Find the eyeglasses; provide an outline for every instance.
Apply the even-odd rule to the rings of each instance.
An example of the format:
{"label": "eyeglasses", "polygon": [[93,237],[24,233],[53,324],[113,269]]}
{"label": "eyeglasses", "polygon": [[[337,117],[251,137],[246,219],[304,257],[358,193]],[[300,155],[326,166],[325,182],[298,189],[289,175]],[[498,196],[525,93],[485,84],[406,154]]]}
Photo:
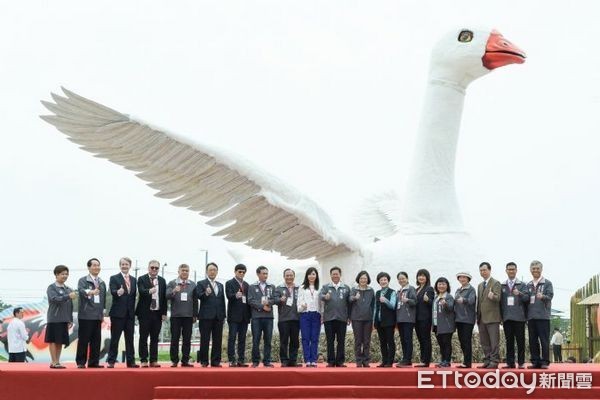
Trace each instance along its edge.
{"label": "eyeglasses", "polygon": [[240,273],[244,274],[247,272],[243,270],[237,270],[236,273]]}
{"label": "eyeglasses", "polygon": [[151,270],[159,270],[160,267],[150,267]]}

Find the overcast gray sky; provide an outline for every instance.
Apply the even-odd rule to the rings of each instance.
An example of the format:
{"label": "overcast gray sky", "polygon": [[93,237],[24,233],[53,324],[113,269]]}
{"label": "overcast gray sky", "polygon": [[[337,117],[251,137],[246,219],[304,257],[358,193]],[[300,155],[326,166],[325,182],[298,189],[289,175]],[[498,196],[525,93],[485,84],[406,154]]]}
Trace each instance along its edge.
{"label": "overcast gray sky", "polygon": [[[222,277],[228,276],[234,261],[225,252],[231,245],[213,237],[200,216],[158,198],[132,173],[82,151],[37,116],[45,111],[39,102],[62,85],[92,99],[173,131],[238,153],[295,186],[319,203],[342,229],[349,229],[352,214],[363,197],[392,188],[403,194],[421,106],[429,52],[434,41],[451,27],[493,26],[528,53],[527,63],[500,69],[472,84],[467,95],[457,161],[457,188],[466,227],[483,247],[499,278],[507,261],[517,261],[525,277],[529,261],[540,258],[557,289],[555,307],[568,311],[569,295],[598,270],[600,219],[597,208],[600,203],[598,137],[600,130],[600,26],[596,20],[600,6],[594,1],[461,1],[248,1],[104,2],[56,1],[0,2],[0,108],[1,112],[0,181],[2,188],[0,214],[0,299],[14,303],[39,299],[52,279],[51,268],[60,262],[81,270],[89,257],[100,257],[106,276],[116,272],[118,257],[128,255],[143,265],[152,257],[168,263],[168,272],[184,261],[200,268],[207,248],[211,259],[222,265]],[[246,259],[278,267],[285,265],[254,251]],[[47,269],[42,272],[17,272],[13,269]]]}

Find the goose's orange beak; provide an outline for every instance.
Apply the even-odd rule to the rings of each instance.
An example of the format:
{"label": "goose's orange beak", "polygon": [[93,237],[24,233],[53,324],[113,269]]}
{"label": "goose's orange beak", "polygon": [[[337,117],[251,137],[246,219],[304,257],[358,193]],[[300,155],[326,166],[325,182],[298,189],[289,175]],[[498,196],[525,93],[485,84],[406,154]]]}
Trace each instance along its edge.
{"label": "goose's orange beak", "polygon": [[526,54],[519,48],[503,37],[501,33],[494,29],[491,33],[487,42],[485,54],[482,58],[483,66],[490,70],[491,70],[514,63],[519,64],[525,63]]}

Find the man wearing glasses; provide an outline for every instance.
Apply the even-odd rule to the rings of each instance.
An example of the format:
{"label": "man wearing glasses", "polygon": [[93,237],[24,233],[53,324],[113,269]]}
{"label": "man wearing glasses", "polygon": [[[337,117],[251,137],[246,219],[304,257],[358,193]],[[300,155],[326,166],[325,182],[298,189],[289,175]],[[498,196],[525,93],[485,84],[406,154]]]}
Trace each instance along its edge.
{"label": "man wearing glasses", "polygon": [[[151,260],[148,265],[148,273],[138,278],[138,287],[139,297],[136,312],[139,323],[139,340],[138,351],[142,367],[149,367],[156,368],[161,366],[158,363],[158,345],[160,330],[161,332],[162,322],[166,320],[167,312],[166,289],[166,281],[158,275],[160,264],[157,260]],[[150,364],[148,364],[148,337],[150,337],[150,354],[149,358]]]}
{"label": "man wearing glasses", "polygon": [[[229,329],[228,344],[227,348],[229,364],[230,367],[249,367],[245,362],[245,346],[247,330],[251,315],[251,311],[247,299],[249,285],[244,279],[247,269],[244,264],[237,264],[234,269],[235,277],[225,283],[225,291],[228,302],[227,313],[227,320]],[[236,347],[236,338],[237,340],[237,359],[235,353]]]}

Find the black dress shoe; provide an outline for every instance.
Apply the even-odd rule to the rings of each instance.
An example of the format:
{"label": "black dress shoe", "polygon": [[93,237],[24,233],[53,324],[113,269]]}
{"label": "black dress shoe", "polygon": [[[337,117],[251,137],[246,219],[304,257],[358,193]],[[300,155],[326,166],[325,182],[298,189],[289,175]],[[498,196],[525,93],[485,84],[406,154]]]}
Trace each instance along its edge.
{"label": "black dress shoe", "polygon": [[86,366],[82,364],[78,364],[77,367],[79,369],[85,369],[86,367]]}
{"label": "black dress shoe", "polygon": [[332,363],[328,363],[326,367],[331,368],[335,367],[336,365]]}
{"label": "black dress shoe", "polygon": [[104,368],[104,366],[102,365],[88,365],[87,368]]}
{"label": "black dress shoe", "polygon": [[170,367],[173,368],[174,368],[178,367],[178,363],[172,363]]}
{"label": "black dress shoe", "polygon": [[152,368],[159,368],[162,366],[157,362],[150,362],[149,367]]}
{"label": "black dress shoe", "polygon": [[370,366],[370,364],[368,363],[364,363],[363,362],[362,367],[367,368],[371,367]]}
{"label": "black dress shoe", "polygon": [[[182,367],[193,368],[194,366],[194,365],[188,362],[183,363],[182,361],[181,365]],[[204,365],[202,366],[208,366],[206,365],[202,364]]]}
{"label": "black dress shoe", "polygon": [[476,367],[479,369],[487,369],[489,365],[489,363],[485,363],[479,366]]}
{"label": "black dress shoe", "polygon": [[229,367],[234,368],[238,367],[238,363],[234,362],[230,362],[229,365]]}
{"label": "black dress shoe", "polygon": [[302,367],[302,365],[297,363],[298,362],[290,362],[288,365],[288,367]]}
{"label": "black dress shoe", "polygon": [[347,367],[346,365],[342,363],[343,364],[336,364],[336,367],[344,368]]}
{"label": "black dress shoe", "polygon": [[109,363],[107,366],[107,368],[112,368],[110,369],[114,368],[114,363]]}
{"label": "black dress shoe", "polygon": [[249,365],[245,363],[242,362],[238,362],[237,365],[237,367],[241,367],[246,368],[244,367],[249,367]]}
{"label": "black dress shoe", "polygon": [[140,368],[140,365],[136,364],[129,364],[128,363],[127,368]]}
{"label": "black dress shoe", "polygon": [[211,364],[211,367],[220,368],[222,367],[221,364]]}
{"label": "black dress shoe", "polygon": [[271,363],[264,363],[264,367],[271,368],[272,368],[275,366]]}
{"label": "black dress shoe", "polygon": [[533,364],[528,366],[527,365],[527,369],[540,369],[541,367],[542,366],[537,364]]}
{"label": "black dress shoe", "polygon": [[252,363],[252,367],[255,368],[256,368],[260,365],[257,363]]}

